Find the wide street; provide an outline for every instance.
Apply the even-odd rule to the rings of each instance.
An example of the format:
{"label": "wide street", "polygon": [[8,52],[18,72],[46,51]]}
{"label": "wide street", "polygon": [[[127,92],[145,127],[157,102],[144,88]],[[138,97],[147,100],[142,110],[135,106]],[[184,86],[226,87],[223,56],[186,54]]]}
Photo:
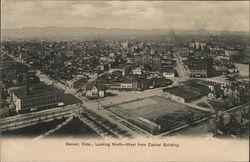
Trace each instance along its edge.
{"label": "wide street", "polygon": [[178,82],[184,81],[188,79],[188,77],[185,67],[184,69],[184,65],[179,54],[178,53],[174,53],[174,55],[176,62],[176,68],[178,75],[179,75],[177,79],[178,79]]}

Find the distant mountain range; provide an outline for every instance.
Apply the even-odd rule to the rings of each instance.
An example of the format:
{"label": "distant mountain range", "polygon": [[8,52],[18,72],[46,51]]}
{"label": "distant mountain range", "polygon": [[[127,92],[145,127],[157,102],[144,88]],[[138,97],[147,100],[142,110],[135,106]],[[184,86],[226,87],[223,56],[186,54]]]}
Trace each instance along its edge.
{"label": "distant mountain range", "polygon": [[[24,27],[22,28],[15,28],[3,29],[1,30],[2,40],[6,39],[27,38],[46,38],[48,39],[53,38],[51,39],[60,38],[80,38],[99,37],[103,37],[108,36],[106,37],[128,36],[137,36],[168,35],[173,34],[173,32],[179,35],[198,35],[196,34],[203,35],[208,35],[208,32],[206,30],[175,30],[177,31],[171,30],[164,30],[156,29],[152,30],[130,29],[111,28],[109,29],[100,28],[88,27],[33,27]],[[217,34],[215,35],[221,34],[226,32],[209,32],[211,34]],[[244,34],[247,32],[234,32],[234,34]]]}

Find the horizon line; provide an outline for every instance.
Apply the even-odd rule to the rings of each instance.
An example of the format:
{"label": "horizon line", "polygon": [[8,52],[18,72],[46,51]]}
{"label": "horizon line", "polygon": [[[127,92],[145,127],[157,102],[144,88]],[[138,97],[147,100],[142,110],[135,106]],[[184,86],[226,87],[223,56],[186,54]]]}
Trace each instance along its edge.
{"label": "horizon line", "polygon": [[217,30],[201,29],[175,29],[171,28],[159,29],[155,28],[151,29],[133,28],[122,28],[116,27],[112,28],[108,27],[109,28],[105,27],[101,27],[85,26],[56,26],[50,25],[52,26],[44,26],[40,27],[36,26],[24,26],[20,27],[6,28],[1,28],[1,30],[5,30],[16,29],[33,28],[54,28],[52,27],[57,28],[90,28],[101,29],[110,30],[114,29],[127,30],[142,30],[146,31],[161,30],[169,30],[186,31],[199,31],[216,32],[224,32],[222,31],[227,32],[247,32],[249,33],[250,31],[248,30],[249,31],[243,30],[245,31],[241,30]]}

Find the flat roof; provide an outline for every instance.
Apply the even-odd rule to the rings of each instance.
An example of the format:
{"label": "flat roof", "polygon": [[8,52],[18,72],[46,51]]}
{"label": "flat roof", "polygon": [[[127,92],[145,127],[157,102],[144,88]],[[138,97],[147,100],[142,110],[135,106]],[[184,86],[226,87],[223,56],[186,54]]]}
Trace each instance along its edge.
{"label": "flat roof", "polygon": [[212,81],[212,82],[223,83],[231,83],[230,79],[229,81],[228,78],[226,76],[222,75],[218,76],[209,78],[204,78],[206,79],[201,78],[201,80]]}
{"label": "flat roof", "polygon": [[163,91],[168,92],[175,95],[186,99],[190,99],[195,98],[200,96],[201,94],[193,92],[194,91],[187,90],[182,87],[181,87],[177,86],[179,87],[175,87],[163,89]]}
{"label": "flat roof", "polygon": [[30,85],[29,92],[29,94],[26,93],[26,87],[21,88],[13,91],[14,94],[19,98],[24,98],[35,97],[47,95],[61,92],[64,92],[64,90],[56,87],[53,85],[37,84],[32,84],[34,85]]}
{"label": "flat roof", "polygon": [[220,84],[219,83],[208,80],[194,79],[193,79],[195,82],[207,85],[215,86],[219,86]]}

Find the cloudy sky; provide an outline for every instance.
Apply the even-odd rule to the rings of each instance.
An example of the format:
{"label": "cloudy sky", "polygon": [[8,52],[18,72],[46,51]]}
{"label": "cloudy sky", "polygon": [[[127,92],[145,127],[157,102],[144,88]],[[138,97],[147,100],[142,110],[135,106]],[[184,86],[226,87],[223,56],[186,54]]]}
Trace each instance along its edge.
{"label": "cloudy sky", "polygon": [[94,2],[84,1],[48,1],[50,0],[40,1],[21,0],[17,1],[11,0],[3,0],[1,12],[2,19],[2,28],[9,28],[28,27],[32,26],[36,27],[55,26],[62,26],[66,27],[77,26],[85,26],[107,28],[118,28],[141,29],[188,29],[224,30],[233,31],[249,31],[249,1],[237,2],[211,2],[188,2],[148,1],[144,2],[140,1],[127,1],[123,2],[119,1],[98,1]]}

